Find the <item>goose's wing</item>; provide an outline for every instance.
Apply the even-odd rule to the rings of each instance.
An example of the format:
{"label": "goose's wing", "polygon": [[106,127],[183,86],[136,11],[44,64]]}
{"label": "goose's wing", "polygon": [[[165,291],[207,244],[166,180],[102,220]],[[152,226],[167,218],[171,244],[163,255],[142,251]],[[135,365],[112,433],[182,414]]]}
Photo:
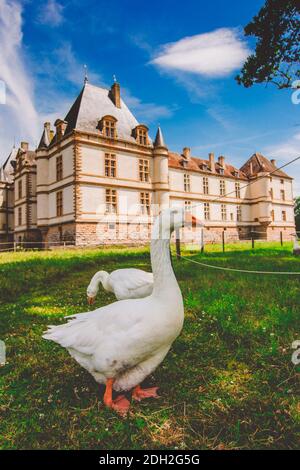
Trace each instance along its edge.
{"label": "goose's wing", "polygon": [[126,290],[133,290],[138,289],[144,286],[149,284],[153,284],[153,274],[139,269],[129,268],[131,269],[125,269],[117,270],[111,273],[110,278],[110,282],[114,288],[114,289],[119,286]]}
{"label": "goose's wing", "polygon": [[[126,358],[131,360],[131,356],[145,354],[149,349],[156,348],[156,343],[159,345],[161,341],[158,334],[151,321],[151,315],[145,315],[145,311],[153,311],[153,306],[147,299],[131,299],[119,301],[91,312],[86,312],[69,317],[69,321],[64,324],[56,326],[51,326],[43,336],[46,339],[54,341],[69,350],[85,355],[92,356],[97,352],[97,356],[100,362],[104,361],[113,356],[125,354]],[[100,370],[106,366],[102,364]]]}

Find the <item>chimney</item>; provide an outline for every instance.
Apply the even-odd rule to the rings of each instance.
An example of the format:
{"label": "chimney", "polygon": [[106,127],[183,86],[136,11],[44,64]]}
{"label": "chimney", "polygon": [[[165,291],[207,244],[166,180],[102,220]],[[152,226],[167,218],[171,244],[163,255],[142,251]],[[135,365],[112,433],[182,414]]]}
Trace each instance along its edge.
{"label": "chimney", "polygon": [[56,128],[56,130],[57,138],[60,139],[63,137],[67,126],[67,122],[60,119],[57,119],[54,124],[54,125]]}
{"label": "chimney", "polygon": [[271,163],[275,168],[276,166],[276,160],[275,159],[271,159]]}
{"label": "chimney", "polygon": [[214,157],[215,159],[214,153],[209,153],[209,166],[212,172],[215,172],[215,162]]}
{"label": "chimney", "polygon": [[28,151],[29,147],[29,146],[28,142],[26,142],[22,141],[20,145],[22,150],[26,151],[24,152]]}
{"label": "chimney", "polygon": [[115,82],[114,83],[111,87],[109,94],[110,99],[111,99],[117,108],[121,108],[120,88],[120,87],[119,83]]}
{"label": "chimney", "polygon": [[191,155],[190,156],[191,150],[189,147],[184,147],[183,150],[183,154],[184,158],[189,159]]}
{"label": "chimney", "polygon": [[218,161],[219,165],[224,168],[225,168],[225,157],[223,156],[219,156]]}

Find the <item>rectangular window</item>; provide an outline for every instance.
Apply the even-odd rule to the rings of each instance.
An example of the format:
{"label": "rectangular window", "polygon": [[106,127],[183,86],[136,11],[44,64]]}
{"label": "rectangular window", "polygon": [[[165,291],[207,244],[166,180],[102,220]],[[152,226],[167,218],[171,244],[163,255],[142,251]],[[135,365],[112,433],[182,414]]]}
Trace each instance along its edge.
{"label": "rectangular window", "polygon": [[206,220],[210,220],[210,204],[208,203],[204,203],[204,219]]}
{"label": "rectangular window", "polygon": [[56,213],[57,217],[59,217],[63,215],[63,193],[62,191],[58,191],[56,194]]}
{"label": "rectangular window", "polygon": [[116,177],[116,155],[112,154],[105,154],[105,176],[108,177]]}
{"label": "rectangular window", "polygon": [[145,159],[140,159],[139,162],[139,175],[140,181],[144,182],[148,182],[150,173],[149,160]]}
{"label": "rectangular window", "polygon": [[287,219],[286,215],[286,211],[282,211],[282,221],[286,221]]}
{"label": "rectangular window", "polygon": [[280,191],[281,199],[281,200],[285,201],[285,191],[283,190]]}
{"label": "rectangular window", "polygon": [[222,221],[226,221],[227,219],[227,209],[226,204],[221,204],[221,215]]}
{"label": "rectangular window", "polygon": [[273,223],[275,220],[275,213],[273,209],[271,212],[271,216]]}
{"label": "rectangular window", "polygon": [[148,141],[147,143],[147,131],[144,129],[138,129],[138,143],[142,145],[147,145]]}
{"label": "rectangular window", "polygon": [[103,132],[105,136],[111,138],[115,138],[116,136],[116,125],[114,121],[108,119],[104,121]]}
{"label": "rectangular window", "polygon": [[209,193],[209,184],[208,177],[203,177],[203,194],[208,195]]}
{"label": "rectangular window", "polygon": [[269,194],[270,194],[271,199],[273,199],[273,194],[274,196],[273,192],[273,188],[270,188]]}
{"label": "rectangular window", "polygon": [[238,182],[236,182],[235,185],[235,190],[236,198],[239,198],[240,200],[241,196],[240,187],[240,183]]}
{"label": "rectangular window", "polygon": [[225,195],[225,188],[226,190],[225,184],[225,180],[220,180],[220,193],[221,197],[223,195]]}
{"label": "rectangular window", "polygon": [[284,180],[282,178],[280,181],[281,184],[284,184]]}
{"label": "rectangular window", "polygon": [[242,219],[242,211],[241,206],[237,206],[237,220],[239,223]]}
{"label": "rectangular window", "polygon": [[150,215],[150,193],[146,192],[141,192],[140,195],[140,201],[141,209],[141,213],[145,215]]}
{"label": "rectangular window", "polygon": [[63,176],[63,162],[62,157],[61,155],[56,158],[56,180],[58,181],[62,180]]}
{"label": "rectangular window", "polygon": [[18,225],[21,226],[22,224],[22,209],[20,206],[18,209]]}
{"label": "rectangular window", "polygon": [[18,197],[20,200],[23,196],[22,195],[23,190],[22,192],[22,180],[19,180],[18,185]]}
{"label": "rectangular window", "polygon": [[187,199],[184,203],[184,208],[186,212],[191,212],[192,208],[191,205],[191,201],[187,201]]}
{"label": "rectangular window", "polygon": [[184,191],[186,192],[190,192],[190,175],[188,174],[184,174]]}
{"label": "rectangular window", "polygon": [[114,213],[114,215],[117,211],[117,195],[116,190],[112,189],[106,189],[105,192],[106,209],[106,213]]}

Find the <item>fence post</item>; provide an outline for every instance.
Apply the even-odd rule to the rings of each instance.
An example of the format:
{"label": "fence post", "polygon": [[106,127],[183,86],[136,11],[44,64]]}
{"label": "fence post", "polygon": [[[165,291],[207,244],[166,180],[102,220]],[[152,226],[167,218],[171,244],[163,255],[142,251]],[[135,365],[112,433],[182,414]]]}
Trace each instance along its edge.
{"label": "fence post", "polygon": [[252,249],[256,248],[255,247],[255,244],[254,237],[252,234]]}
{"label": "fence post", "polygon": [[180,236],[179,229],[176,229],[175,233],[176,241],[176,253],[177,259],[181,259],[181,251],[180,240]]}
{"label": "fence post", "polygon": [[201,253],[204,253],[204,228],[201,228]]}
{"label": "fence post", "polygon": [[281,230],[280,235],[280,241],[282,247],[283,245],[283,234]]}
{"label": "fence post", "polygon": [[222,247],[224,253],[225,251],[225,232],[223,229],[222,236]]}
{"label": "fence post", "polygon": [[13,243],[14,248],[14,252],[16,252],[16,242]]}

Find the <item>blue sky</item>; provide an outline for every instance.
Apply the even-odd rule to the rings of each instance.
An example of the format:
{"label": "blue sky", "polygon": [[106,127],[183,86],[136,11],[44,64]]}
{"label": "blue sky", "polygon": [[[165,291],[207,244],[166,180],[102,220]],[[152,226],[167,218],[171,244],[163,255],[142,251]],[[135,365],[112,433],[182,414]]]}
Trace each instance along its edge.
{"label": "blue sky", "polygon": [[[169,0],[148,2],[117,0],[110,2],[99,0],[43,0],[0,0],[0,78],[6,83],[7,97],[6,104],[0,104],[0,162],[6,157],[14,141],[28,140],[34,145],[40,136],[42,123],[49,118],[52,122],[58,117],[63,117],[81,89],[84,75],[83,65],[87,64],[90,83],[110,87],[114,73],[120,83],[123,97],[140,122],[147,124],[153,137],[157,124],[161,125],[169,149],[180,151],[185,146],[191,147],[193,155],[205,158],[210,151],[223,155],[238,168],[256,150],[282,163],[299,155],[300,149],[300,106],[292,103],[290,91],[279,91],[271,86],[258,85],[249,89],[238,86],[234,78],[254,44],[243,36],[242,29],[260,9],[265,1],[255,0],[244,2],[233,0],[208,2],[196,0],[187,0],[183,3]],[[299,180],[300,166],[296,164],[287,171]],[[300,193],[300,183],[296,191]]]}

